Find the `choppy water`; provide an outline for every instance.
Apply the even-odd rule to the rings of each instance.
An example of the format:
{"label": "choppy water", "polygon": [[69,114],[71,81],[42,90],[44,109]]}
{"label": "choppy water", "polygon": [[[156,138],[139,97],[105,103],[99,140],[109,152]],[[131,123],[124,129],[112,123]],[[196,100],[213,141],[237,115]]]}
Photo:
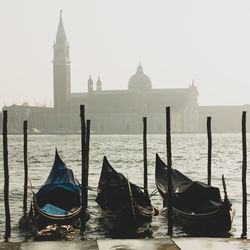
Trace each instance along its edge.
{"label": "choppy water", "polygon": [[[103,156],[106,155],[112,166],[118,171],[129,177],[129,180],[141,186],[143,185],[143,154],[142,135],[91,135],[90,150],[90,162],[89,185],[93,187],[97,186],[102,164]],[[233,224],[233,237],[239,237],[242,231],[241,203],[242,201],[241,182],[242,149],[241,138],[241,134],[214,134],[213,139],[212,176],[212,185],[219,187],[223,198],[221,177],[223,173],[226,179],[227,189],[229,198],[232,203],[236,213]],[[68,167],[72,169],[79,180],[81,176],[81,156],[80,135],[28,135],[28,154],[29,176],[37,190],[40,185],[44,183],[49,173],[54,161],[54,155],[55,147],[57,147],[61,157]],[[173,167],[178,169],[192,179],[206,182],[207,156],[207,139],[206,135],[196,134],[174,134],[172,137],[172,145]],[[21,232],[18,226],[18,220],[22,216],[23,188],[23,137],[19,135],[10,135],[8,139],[10,190],[11,234],[11,241],[33,240],[32,237],[25,232]],[[166,161],[166,154],[165,135],[148,135],[148,163],[149,173],[148,178],[149,184],[149,193],[155,189],[154,171],[155,167],[155,153],[159,153],[162,159]],[[95,201],[96,191],[89,191],[89,210],[91,214],[91,218],[86,225],[86,238],[91,239],[107,238],[107,233],[103,228],[101,224],[99,211]],[[3,163],[2,142],[0,148],[0,237],[3,241],[5,226],[5,221],[3,195]],[[167,227],[166,218],[162,213],[158,216],[153,218],[151,225],[154,238],[161,238],[167,236]],[[152,197],[152,204],[162,210],[162,200],[158,194]],[[184,233],[174,229],[176,237]],[[248,176],[248,190],[250,190],[250,180]],[[74,237],[79,240],[79,234]]]}

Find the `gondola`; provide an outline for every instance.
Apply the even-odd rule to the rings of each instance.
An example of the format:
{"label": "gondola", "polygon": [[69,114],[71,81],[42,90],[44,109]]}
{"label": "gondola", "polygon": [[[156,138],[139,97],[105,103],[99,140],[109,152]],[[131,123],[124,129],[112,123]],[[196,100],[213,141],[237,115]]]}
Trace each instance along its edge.
{"label": "gondola", "polygon": [[[225,197],[222,201],[220,194],[220,190],[217,188],[198,181],[193,181],[184,175],[176,169],[172,169],[172,177],[173,197],[172,201],[173,221],[174,223],[182,228],[185,233],[196,236],[209,236],[227,235],[231,228],[234,211],[231,207],[231,205],[227,197],[226,190],[225,190]],[[156,153],[156,166],[155,179],[157,188],[163,199],[163,206],[167,206],[168,192],[168,170],[167,166]]]}
{"label": "gondola", "polygon": [[111,166],[106,157],[104,157],[103,162],[101,173],[98,185],[98,194],[96,200],[103,215],[106,226],[114,232],[125,233],[138,233],[138,228],[142,226],[143,224],[151,221],[152,216],[157,215],[157,210],[152,206],[150,201],[149,196],[144,194],[139,187],[132,183],[122,174],[118,172]]}
{"label": "gondola", "polygon": [[[35,235],[36,236],[42,236],[50,234],[54,231],[59,232],[63,232],[65,228],[74,224],[81,214],[81,189],[80,185],[78,181],[74,176],[72,170],[68,169],[64,162],[61,159],[56,149],[54,164],[50,173],[44,185],[40,187],[37,193],[31,192],[31,206],[29,214],[27,216],[27,221],[30,228]],[[85,214],[85,218],[88,219],[90,214]]]}

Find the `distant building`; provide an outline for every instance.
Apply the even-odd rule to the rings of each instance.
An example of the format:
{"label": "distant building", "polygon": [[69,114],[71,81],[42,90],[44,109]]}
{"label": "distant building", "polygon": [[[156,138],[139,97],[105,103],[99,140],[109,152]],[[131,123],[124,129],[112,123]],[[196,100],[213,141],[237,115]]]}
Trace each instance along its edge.
{"label": "distant building", "polygon": [[41,131],[48,132],[54,130],[55,130],[55,128],[53,124],[54,110],[53,108],[41,107],[37,106],[17,105],[13,104],[13,105],[7,107],[7,106],[3,107],[3,110],[7,110],[8,112],[8,118],[7,122],[8,130],[9,133],[22,133],[23,129],[23,122],[24,120],[28,120],[28,130],[31,132],[37,132]]}
{"label": "distant building", "polygon": [[124,90],[103,90],[103,84],[99,76],[95,84],[90,74],[87,84],[89,91],[80,93],[71,93],[71,81],[70,68],[69,45],[64,28],[61,14],[54,44],[53,69],[54,108],[40,107],[32,107],[27,104],[4,107],[3,110],[9,110],[8,123],[9,131],[16,132],[22,132],[22,126],[23,120],[28,120],[28,127],[34,131],[40,131],[44,133],[67,132],[75,132],[80,131],[80,105],[84,104],[86,108],[86,117],[91,120],[91,131],[98,133],[142,133],[142,119],[144,116],[148,117],[148,132],[155,133],[161,133],[165,132],[165,107],[171,106],[171,128],[172,132],[192,133],[199,132],[206,132],[206,116],[212,116],[212,128],[213,132],[240,132],[240,120],[242,110],[246,109],[250,109],[248,105],[242,106],[199,106],[197,99],[199,93],[193,81],[187,88],[176,88],[153,89],[151,80],[144,72],[141,64],[138,65],[136,73],[129,78],[128,83],[128,89]]}
{"label": "distant building", "polygon": [[[218,133],[237,133],[241,132],[241,126],[242,113],[243,111],[247,111],[247,113],[250,113],[250,105],[228,106],[230,105],[226,106],[200,106],[199,109],[199,124],[199,131],[203,133],[207,131],[206,124],[207,117],[210,116],[211,118],[211,128],[213,132]],[[247,131],[250,131],[250,126],[249,122],[247,122],[246,127]]]}
{"label": "distant building", "polygon": [[57,125],[66,129],[79,130],[79,108],[80,104],[85,104],[86,108],[87,116],[91,121],[92,130],[98,133],[137,133],[141,132],[142,126],[142,116],[148,116],[148,128],[149,132],[160,133],[165,131],[165,106],[171,106],[172,127],[172,131],[179,132],[194,132],[198,130],[199,112],[197,100],[198,93],[197,87],[193,84],[187,88],[179,89],[152,89],[152,84],[150,78],[144,73],[141,65],[138,66],[135,74],[129,78],[127,90],[103,90],[103,85],[99,76],[94,90],[94,83],[90,75],[88,82],[88,93],[71,93],[69,47],[61,16],[60,17],[56,38],[54,45],[53,71],[54,81],[54,106],[56,114]]}

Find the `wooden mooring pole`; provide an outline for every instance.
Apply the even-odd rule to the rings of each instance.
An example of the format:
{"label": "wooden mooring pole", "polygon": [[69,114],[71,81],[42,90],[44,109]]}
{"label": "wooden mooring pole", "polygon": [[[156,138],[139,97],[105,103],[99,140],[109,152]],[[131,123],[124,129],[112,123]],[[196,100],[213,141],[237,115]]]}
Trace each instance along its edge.
{"label": "wooden mooring pole", "polygon": [[[85,170],[86,186],[87,188],[88,187],[88,183],[89,167],[89,152],[90,136],[90,129],[91,121],[89,120],[87,120],[87,124],[86,137],[86,165]],[[85,207],[87,210],[88,204],[88,190],[86,187],[86,191]]]}
{"label": "wooden mooring pole", "polygon": [[24,216],[26,216],[27,208],[27,193],[28,175],[28,171],[27,154],[27,121],[26,119],[23,123],[23,129],[24,141],[23,145],[24,155],[24,191],[23,204]]}
{"label": "wooden mooring pole", "polygon": [[211,160],[212,144],[211,127],[211,117],[207,117],[207,131],[208,147],[208,156],[207,173],[207,181],[208,185],[211,185]]}
{"label": "wooden mooring pole", "polygon": [[247,238],[247,191],[246,180],[247,162],[247,152],[246,133],[246,111],[243,111],[242,116],[242,146],[243,152],[242,171],[242,213],[242,231],[241,238],[243,239]]}
{"label": "wooden mooring pole", "polygon": [[148,190],[148,186],[147,171],[148,173],[147,164],[147,117],[143,117],[143,152],[144,168],[144,195],[147,197],[149,197]]}
{"label": "wooden mooring pole", "polygon": [[9,203],[9,179],[8,160],[8,151],[7,144],[8,146],[7,139],[7,110],[3,111],[3,150],[4,168],[4,196],[5,214],[6,221],[5,228],[5,240],[7,241],[10,236],[11,232],[10,216]]}
{"label": "wooden mooring pole", "polygon": [[86,167],[86,146],[85,141],[86,135],[85,116],[85,107],[84,105],[80,105],[80,109],[81,127],[81,149],[82,167],[81,171],[82,179],[81,177],[82,198],[82,202],[81,223],[81,231],[83,232],[85,229],[85,221],[86,205],[87,201],[86,203],[86,173],[85,175]]}
{"label": "wooden mooring pole", "polygon": [[168,176],[168,195],[167,199],[168,215],[168,235],[172,236],[173,234],[173,229],[172,210],[172,199],[173,199],[172,195],[173,191],[172,180],[172,162],[171,143],[171,126],[170,111],[170,107],[166,107],[166,135],[167,153],[167,158]]}

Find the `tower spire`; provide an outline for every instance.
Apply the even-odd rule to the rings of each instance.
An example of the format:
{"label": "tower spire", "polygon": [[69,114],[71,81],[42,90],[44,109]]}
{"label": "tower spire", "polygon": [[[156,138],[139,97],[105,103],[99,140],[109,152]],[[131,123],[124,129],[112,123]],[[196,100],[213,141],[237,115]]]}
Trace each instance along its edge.
{"label": "tower spire", "polygon": [[96,83],[96,89],[97,91],[101,91],[102,89],[102,83],[100,79],[100,77],[98,74],[98,79]]}
{"label": "tower spire", "polygon": [[62,20],[62,12],[64,11],[60,10],[60,16],[57,32],[56,39],[56,43],[66,43],[67,41],[67,39],[64,27]]}
{"label": "tower spire", "polygon": [[90,74],[88,82],[88,93],[92,93],[93,91],[93,81],[91,77],[91,74]]}
{"label": "tower spire", "polygon": [[66,104],[70,102],[71,96],[71,89],[70,70],[69,47],[66,36],[62,20],[62,10],[60,10],[60,17],[58,27],[57,29],[56,40],[54,44],[53,73],[54,77],[53,76],[54,86],[54,105],[55,109],[60,110],[64,109],[66,108],[62,105],[68,105]]}

